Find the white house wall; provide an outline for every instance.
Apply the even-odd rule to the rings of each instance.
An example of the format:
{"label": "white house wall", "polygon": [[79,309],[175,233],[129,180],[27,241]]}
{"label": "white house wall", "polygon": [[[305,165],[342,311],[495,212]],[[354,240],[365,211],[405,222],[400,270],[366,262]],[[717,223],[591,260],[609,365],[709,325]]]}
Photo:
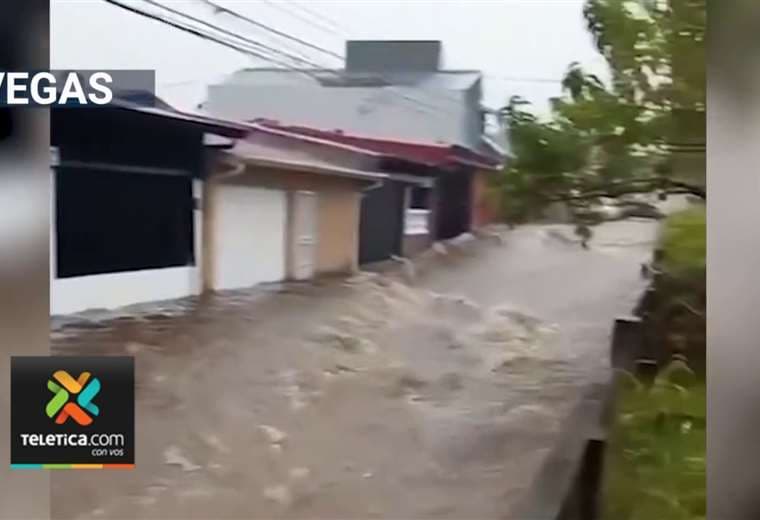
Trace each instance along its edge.
{"label": "white house wall", "polygon": [[104,274],[57,279],[53,280],[51,288],[51,314],[57,315],[68,314],[93,309],[112,309],[132,304],[180,298],[200,293],[199,270],[194,266],[186,266]]}

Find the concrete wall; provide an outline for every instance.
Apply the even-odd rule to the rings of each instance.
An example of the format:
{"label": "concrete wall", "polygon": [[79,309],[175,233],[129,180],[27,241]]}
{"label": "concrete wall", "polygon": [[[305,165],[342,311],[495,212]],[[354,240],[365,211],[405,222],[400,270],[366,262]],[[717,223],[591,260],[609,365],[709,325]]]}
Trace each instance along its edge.
{"label": "concrete wall", "polygon": [[496,172],[481,170],[474,173],[473,177],[472,200],[472,220],[471,225],[472,229],[476,229],[498,220],[498,205],[492,196],[489,190],[488,184],[489,176],[498,174]]}
{"label": "concrete wall", "polygon": [[404,235],[402,242],[402,254],[404,257],[411,258],[421,253],[430,247],[431,247],[433,241],[431,235],[429,234]]}
{"label": "concrete wall", "polygon": [[355,271],[358,266],[359,221],[361,200],[359,191],[333,187],[319,192],[318,222],[318,240],[317,249],[316,272],[321,274],[332,273],[346,273]]}
{"label": "concrete wall", "polygon": [[194,266],[186,266],[85,276],[52,280],[50,291],[50,315],[63,315],[93,309],[111,309],[132,304],[180,298],[200,293],[200,277],[198,268]]}

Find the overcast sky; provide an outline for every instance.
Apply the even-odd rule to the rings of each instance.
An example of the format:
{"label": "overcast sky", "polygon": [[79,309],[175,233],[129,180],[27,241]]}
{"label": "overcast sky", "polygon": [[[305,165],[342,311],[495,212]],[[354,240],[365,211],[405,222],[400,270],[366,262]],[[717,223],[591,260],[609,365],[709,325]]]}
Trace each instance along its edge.
{"label": "overcast sky", "polygon": [[[577,60],[590,70],[607,77],[605,63],[593,47],[581,15],[583,0],[216,0],[222,5],[270,26],[343,55],[345,39],[435,39],[443,41],[444,68],[479,69],[484,73],[485,103],[495,108],[503,105],[511,95],[520,95],[532,101],[540,112],[547,110],[547,99],[559,93],[559,84],[539,80],[560,80],[569,63]],[[204,99],[207,85],[242,67],[273,65],[110,5],[102,0],[52,0],[51,5],[51,68],[136,68],[156,70],[158,95],[179,108],[191,109]],[[224,15],[216,15],[199,0],[156,0],[164,4],[279,49],[301,52],[313,62],[329,67],[339,67],[342,63],[329,56],[281,39],[269,37],[266,32]],[[140,9],[162,12],[141,0],[121,0]]]}

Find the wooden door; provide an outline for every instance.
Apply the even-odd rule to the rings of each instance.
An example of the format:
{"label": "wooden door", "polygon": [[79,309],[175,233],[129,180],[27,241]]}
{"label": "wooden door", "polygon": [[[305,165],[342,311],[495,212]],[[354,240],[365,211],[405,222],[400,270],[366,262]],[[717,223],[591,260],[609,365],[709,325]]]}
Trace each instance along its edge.
{"label": "wooden door", "polygon": [[307,191],[296,191],[293,195],[293,223],[292,246],[292,275],[294,279],[299,280],[311,279],[315,272],[316,260],[318,205],[318,197],[315,192]]}

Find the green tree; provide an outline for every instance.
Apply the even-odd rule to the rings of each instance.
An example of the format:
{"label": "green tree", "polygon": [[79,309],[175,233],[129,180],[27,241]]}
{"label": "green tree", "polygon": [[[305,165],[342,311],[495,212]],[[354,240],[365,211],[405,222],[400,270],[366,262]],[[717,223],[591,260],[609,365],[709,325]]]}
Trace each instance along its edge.
{"label": "green tree", "polygon": [[570,64],[562,83],[563,95],[552,100],[551,118],[541,121],[531,113],[530,106],[522,99],[512,98],[501,112],[509,128],[515,158],[496,182],[503,197],[502,206],[509,222],[535,218],[550,202],[567,202],[581,224],[593,224],[596,220],[588,209],[602,197],[618,198],[626,194],[643,192],[684,193],[705,197],[704,184],[688,182],[673,175],[671,163],[672,143],[678,140],[680,113],[697,114],[688,119],[691,125],[704,125],[705,86],[704,63],[705,0],[586,0],[584,16],[595,45],[609,65],[611,80],[606,84],[574,63]]}

